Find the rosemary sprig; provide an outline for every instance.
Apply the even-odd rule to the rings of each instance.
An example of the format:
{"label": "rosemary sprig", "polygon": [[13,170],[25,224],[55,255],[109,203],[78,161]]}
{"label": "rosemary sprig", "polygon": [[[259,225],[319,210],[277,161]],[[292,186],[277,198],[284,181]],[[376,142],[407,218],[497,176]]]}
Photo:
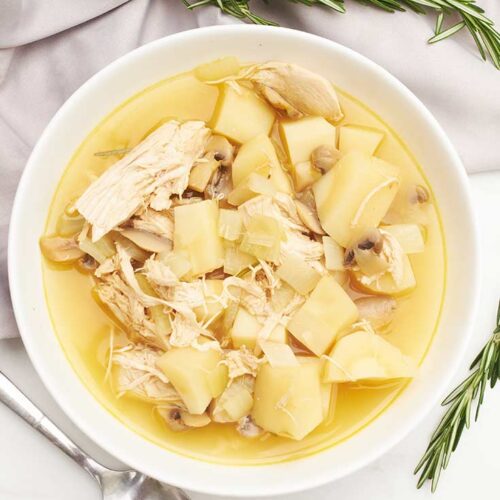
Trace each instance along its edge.
{"label": "rosemary sprig", "polygon": [[117,149],[102,151],[96,152],[95,151],[94,156],[107,158],[107,157],[116,156],[120,156],[128,153],[133,149],[131,148],[119,148],[121,149]]}
{"label": "rosemary sprig", "polygon": [[414,472],[416,474],[421,471],[417,487],[420,488],[427,480],[431,480],[431,488],[434,493],[437,486],[441,471],[447,467],[452,453],[457,447],[463,430],[470,427],[472,407],[476,400],[475,416],[474,421],[478,418],[480,408],[484,399],[485,390],[488,382],[492,389],[500,378],[500,302],[499,304],[496,321],[496,328],[486,344],[475,359],[470,367],[473,372],[448,395],[441,405],[449,407],[432,435],[427,449]]}
{"label": "rosemary sprig", "polygon": [[[494,22],[485,16],[484,10],[473,0],[354,0],[368,6],[376,7],[390,13],[409,9],[419,14],[424,14],[430,11],[437,14],[437,19],[434,36],[429,39],[428,43],[436,43],[455,34],[464,28],[468,30],[474,41],[483,60],[489,57],[496,68],[500,70],[500,33],[495,29]],[[215,5],[223,12],[237,18],[247,20],[255,24],[276,25],[274,21],[259,16],[249,7],[250,0],[182,0],[190,10],[205,5]],[[301,3],[307,6],[317,5],[332,9],[340,13],[346,13],[345,0],[285,0],[291,3]],[[443,30],[444,21],[446,17],[459,18],[459,22]],[[269,3],[273,0],[263,0]]]}

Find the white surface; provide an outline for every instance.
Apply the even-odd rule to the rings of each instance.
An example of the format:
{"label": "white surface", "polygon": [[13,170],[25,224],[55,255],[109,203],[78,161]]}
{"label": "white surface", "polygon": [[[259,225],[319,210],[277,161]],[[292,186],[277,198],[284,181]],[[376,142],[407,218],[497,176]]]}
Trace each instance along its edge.
{"label": "white surface", "polygon": [[[287,495],[287,500],[331,499],[354,500],[369,498],[373,500],[404,500],[432,498],[438,500],[482,499],[498,489],[498,476],[500,472],[500,456],[498,449],[500,430],[498,419],[500,412],[500,390],[487,391],[486,400],[478,422],[465,432],[458,450],[453,456],[449,468],[443,475],[437,492],[432,497],[426,485],[420,492],[415,489],[415,480],[411,472],[427,443],[428,437],[443,411],[438,407],[403,441],[383,457],[364,469],[332,484],[296,495]],[[7,409],[0,404],[0,500],[35,500],[39,499],[62,500],[92,500],[100,498],[98,490],[91,478],[68,458]],[[500,173],[477,174],[470,178],[480,223],[484,269],[480,309],[470,351],[454,381],[458,382],[467,372],[467,367],[492,330],[497,303],[500,296],[500,261],[497,256],[500,245],[500,226],[497,219],[500,214]],[[80,433],[62,413],[43,387],[28,359],[20,340],[0,341],[0,368],[18,384],[38,405],[91,454],[110,465],[117,464]],[[207,500],[213,497],[193,493],[193,500]]]}
{"label": "white surface", "polygon": [[[437,122],[420,101],[392,75],[361,55],[333,42],[306,33],[280,28],[238,25],[210,27],[182,32],[141,47],[116,61],[94,76],[68,99],[56,114],[39,139],[24,170],[12,212],[9,240],[9,273],[12,301],[25,346],[40,376],[51,393],[73,422],[105,450],[144,473],[174,485],[217,495],[269,495],[295,492],[315,487],[344,476],[378,458],[404,437],[424,418],[439,400],[464,354],[472,331],[475,310],[479,300],[478,261],[478,234],[472,222],[473,210],[467,177],[457,154]],[[142,438],[117,422],[92,396],[83,386],[68,362],[54,334],[46,306],[40,265],[39,236],[44,231],[46,214],[63,169],[74,151],[99,120],[130,95],[165,76],[164,67],[175,74],[199,64],[205,58],[199,51],[200,46],[214,58],[227,54],[227,39],[231,41],[232,54],[243,60],[286,60],[309,68],[350,91],[393,126],[424,168],[439,205],[447,246],[447,288],[436,338],[415,379],[388,410],[369,426],[336,447],[298,461],[275,463],[265,467],[241,468],[196,461],[165,450]],[[408,335],[418,335],[414,328],[409,328]]]}

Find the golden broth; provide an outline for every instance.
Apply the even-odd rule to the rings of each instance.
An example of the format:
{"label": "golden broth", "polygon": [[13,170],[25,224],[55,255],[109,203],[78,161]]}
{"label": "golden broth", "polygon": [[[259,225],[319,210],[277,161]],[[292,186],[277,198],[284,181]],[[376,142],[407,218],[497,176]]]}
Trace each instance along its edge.
{"label": "golden broth", "polygon": [[[43,262],[43,270],[47,301],[54,328],[68,359],[87,388],[117,419],[148,440],[169,450],[199,459],[226,464],[262,464],[302,457],[333,445],[347,438],[366,425],[390,405],[407,384],[399,381],[375,387],[340,384],[333,421],[323,423],[304,439],[298,441],[267,434],[260,438],[248,439],[240,436],[232,425],[212,424],[206,427],[178,433],[171,431],[154,412],[152,405],[127,396],[116,398],[108,382],[104,382],[111,321],[94,300],[91,293],[92,278],[81,274],[73,268]],[[100,174],[118,158],[95,157],[95,152],[134,146],[150,132],[169,118],[210,120],[216,105],[219,89],[200,82],[189,73],[160,82],[128,100],[102,121],[88,136],[72,158],[56,191],[48,216],[46,234],[54,233],[59,216],[70,201],[79,196],[95,176]],[[430,208],[425,252],[409,256],[418,285],[409,296],[398,299],[398,307],[393,321],[383,336],[419,362],[425,356],[437,324],[444,290],[445,272],[444,242],[436,206]],[[359,124],[384,130],[387,135],[377,152],[377,156],[400,166],[403,186],[413,183],[427,184],[416,161],[392,129],[364,105],[345,92],[338,90],[345,117],[342,123]]]}

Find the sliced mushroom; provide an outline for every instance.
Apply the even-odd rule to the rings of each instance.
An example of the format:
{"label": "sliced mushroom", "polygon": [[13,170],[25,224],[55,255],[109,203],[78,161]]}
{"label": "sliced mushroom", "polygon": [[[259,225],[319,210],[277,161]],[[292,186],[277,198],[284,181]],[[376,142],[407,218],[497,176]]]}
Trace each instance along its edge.
{"label": "sliced mushroom", "polygon": [[185,410],[175,406],[170,407],[158,407],[157,410],[159,414],[165,421],[171,430],[178,432],[187,430],[190,428],[199,428],[210,424],[211,420],[209,416],[205,413],[197,415],[191,414]]}
{"label": "sliced mushroom", "polygon": [[373,228],[366,231],[361,237],[357,239],[355,243],[346,249],[344,257],[344,266],[347,268],[357,266],[362,273],[369,276],[384,272],[388,269],[389,263],[385,255],[381,255],[384,243],[384,237],[378,229]]}
{"label": "sliced mushroom", "polygon": [[242,436],[249,438],[254,438],[259,436],[263,434],[264,430],[260,427],[254,423],[253,419],[249,415],[242,418],[238,421],[237,430]]}
{"label": "sliced mushroom", "polygon": [[409,195],[410,203],[415,204],[423,204],[429,202],[430,196],[428,190],[423,185],[417,184],[410,190]]}
{"label": "sliced mushroom", "polygon": [[314,211],[308,206],[304,203],[298,200],[294,200],[297,209],[297,213],[300,219],[305,226],[311,231],[317,234],[322,235],[326,234],[322,228],[318,217],[315,211]]}
{"label": "sliced mushroom", "polygon": [[51,237],[45,236],[40,238],[39,244],[43,255],[48,259],[55,262],[72,262],[84,256],[85,254],[80,248],[75,238],[66,238],[55,236]]}
{"label": "sliced mushroom", "polygon": [[173,406],[172,408],[158,408],[158,412],[165,421],[170,429],[176,432],[187,430],[189,428],[184,422],[182,416],[182,410]]}
{"label": "sliced mushroom", "polygon": [[311,155],[311,160],[312,164],[315,168],[323,173],[327,172],[332,169],[335,164],[340,158],[340,151],[334,147],[330,145],[324,144],[314,149]]}
{"label": "sliced mushroom", "polygon": [[317,74],[296,65],[279,62],[270,62],[255,67],[254,71],[249,75],[249,80],[256,84],[256,90],[260,92],[263,98],[278,109],[286,112],[292,119],[304,115],[321,116],[329,120],[336,121],[340,120],[343,116],[338,98],[334,89],[329,81]]}
{"label": "sliced mushroom", "polygon": [[208,142],[206,149],[207,153],[211,153],[214,159],[221,162],[219,163],[224,167],[229,167],[232,165],[234,157],[234,147],[225,137],[218,135],[212,135]]}
{"label": "sliced mushroom", "polygon": [[232,181],[231,170],[221,165],[215,172],[205,190],[205,197],[209,199],[227,199],[228,194],[232,191],[233,187]]}
{"label": "sliced mushroom", "polygon": [[199,415],[191,414],[189,412],[181,410],[180,414],[181,418],[184,424],[188,427],[194,428],[198,428],[203,427],[211,423],[210,417],[205,413]]}
{"label": "sliced mushroom", "polygon": [[157,253],[172,251],[172,244],[171,240],[167,239],[146,231],[135,229],[124,229],[120,233],[139,247],[147,251]]}
{"label": "sliced mushroom", "polygon": [[374,327],[380,327],[386,325],[392,320],[394,312],[396,308],[396,301],[392,298],[388,296],[378,296],[374,297],[365,297],[359,298],[354,301],[358,309],[361,318],[369,320]]}
{"label": "sliced mushroom", "polygon": [[91,255],[86,254],[79,258],[76,263],[76,266],[79,271],[85,274],[90,274],[95,272],[99,265],[95,259]]}

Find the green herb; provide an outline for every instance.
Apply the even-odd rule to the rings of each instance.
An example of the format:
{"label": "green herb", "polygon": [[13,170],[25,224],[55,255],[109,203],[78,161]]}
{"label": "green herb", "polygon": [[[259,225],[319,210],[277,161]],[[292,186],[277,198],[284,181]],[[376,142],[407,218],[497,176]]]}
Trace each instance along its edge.
{"label": "green herb", "polygon": [[[464,28],[469,31],[477,46],[481,56],[485,61],[488,55],[496,68],[500,70],[500,33],[495,29],[493,21],[485,16],[484,10],[476,4],[476,0],[355,0],[362,4],[379,8],[390,13],[409,9],[422,15],[429,11],[437,13],[437,19],[434,36],[429,39],[429,43],[435,43],[453,35]],[[205,5],[215,5],[225,13],[240,19],[244,19],[256,24],[271,25],[277,25],[273,21],[257,15],[250,7],[250,0],[182,0],[190,10]],[[340,13],[346,13],[344,0],[285,0],[291,3],[301,3],[307,6],[317,5],[332,9]],[[443,30],[443,24],[446,16],[453,19],[458,17],[461,21]],[[273,0],[267,0],[268,4]]]}
{"label": "green herb", "polygon": [[477,420],[480,408],[483,402],[485,390],[488,382],[492,389],[500,378],[500,302],[499,304],[496,321],[496,328],[486,344],[473,362],[470,368],[473,372],[447,396],[441,405],[449,407],[430,439],[430,443],[425,453],[413,473],[421,472],[417,487],[419,488],[428,480],[432,481],[431,486],[432,491],[435,491],[441,471],[447,467],[452,453],[457,447],[463,430],[470,427],[472,407],[476,400],[475,420]]}
{"label": "green herb", "polygon": [[104,157],[117,156],[124,155],[128,153],[133,149],[131,148],[119,148],[121,149],[116,149],[104,151],[102,151],[94,153],[94,156],[100,157]]}

